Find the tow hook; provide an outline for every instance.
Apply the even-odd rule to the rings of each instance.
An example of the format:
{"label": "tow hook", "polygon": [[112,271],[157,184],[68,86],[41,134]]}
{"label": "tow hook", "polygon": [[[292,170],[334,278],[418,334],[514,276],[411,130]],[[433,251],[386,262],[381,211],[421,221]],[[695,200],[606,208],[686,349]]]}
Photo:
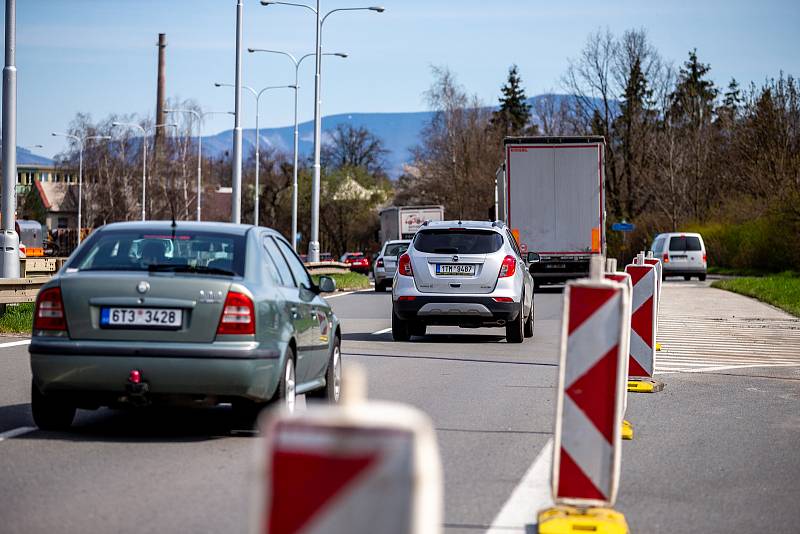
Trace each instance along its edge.
{"label": "tow hook", "polygon": [[126,386],[126,392],[131,403],[138,406],[149,404],[149,400],[145,397],[149,391],[149,384],[142,380],[141,372],[138,370],[131,370],[128,379]]}

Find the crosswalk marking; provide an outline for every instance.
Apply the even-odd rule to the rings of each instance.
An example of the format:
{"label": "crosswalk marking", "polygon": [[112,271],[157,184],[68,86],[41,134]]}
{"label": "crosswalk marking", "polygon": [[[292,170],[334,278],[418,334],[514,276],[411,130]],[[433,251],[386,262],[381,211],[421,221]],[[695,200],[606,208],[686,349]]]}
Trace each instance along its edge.
{"label": "crosswalk marking", "polygon": [[710,288],[667,283],[663,292],[663,299],[659,312],[657,338],[663,349],[657,353],[655,369],[657,373],[697,373],[761,367],[800,367],[800,320],[780,311],[742,296]]}

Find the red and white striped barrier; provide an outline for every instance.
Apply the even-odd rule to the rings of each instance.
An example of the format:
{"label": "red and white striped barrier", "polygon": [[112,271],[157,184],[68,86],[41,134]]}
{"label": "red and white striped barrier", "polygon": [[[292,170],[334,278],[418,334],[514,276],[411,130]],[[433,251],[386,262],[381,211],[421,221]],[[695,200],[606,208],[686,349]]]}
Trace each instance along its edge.
{"label": "red and white striped barrier", "polygon": [[615,502],[620,472],[620,441],[626,382],[625,362],[628,357],[626,346],[629,328],[630,298],[627,286],[623,283],[599,278],[569,282],[565,290],[560,357],[560,370],[556,419],[552,481],[553,496],[556,504],[581,506],[609,506]]}
{"label": "red and white striped barrier", "polygon": [[[256,532],[275,534],[328,534],[365,532],[387,534],[432,534],[442,531],[442,492],[441,469],[433,428],[429,418],[412,407],[392,403],[345,400],[342,405],[311,407],[305,412],[272,414],[267,416],[265,435],[266,451],[263,480],[259,497]],[[353,382],[352,374],[347,374],[344,383]]]}
{"label": "red and white striped barrier", "polygon": [[655,345],[657,313],[657,285],[656,270],[654,266],[646,264],[632,264],[625,267],[625,272],[630,275],[633,286],[631,301],[632,312],[631,319],[629,376],[652,378],[654,371],[656,349]]}

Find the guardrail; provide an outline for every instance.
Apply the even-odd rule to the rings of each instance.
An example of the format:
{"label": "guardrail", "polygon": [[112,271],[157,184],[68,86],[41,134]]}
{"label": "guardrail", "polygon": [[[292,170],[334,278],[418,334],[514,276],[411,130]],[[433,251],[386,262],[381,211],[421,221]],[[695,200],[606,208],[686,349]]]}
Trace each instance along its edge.
{"label": "guardrail", "polygon": [[322,275],[327,274],[338,274],[350,272],[351,269],[349,264],[341,262],[333,262],[329,261],[327,262],[309,262],[305,263],[306,268],[310,274]]}
{"label": "guardrail", "polygon": [[36,296],[39,290],[63,265],[67,258],[49,258],[38,257],[34,258],[20,258],[20,278],[6,279],[0,279],[0,308],[8,304],[29,303],[35,302]]}

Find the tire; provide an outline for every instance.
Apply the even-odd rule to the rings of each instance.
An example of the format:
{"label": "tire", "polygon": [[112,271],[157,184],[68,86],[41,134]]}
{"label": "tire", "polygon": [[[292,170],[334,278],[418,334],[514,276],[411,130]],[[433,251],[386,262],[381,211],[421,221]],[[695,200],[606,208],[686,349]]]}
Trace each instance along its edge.
{"label": "tire", "polygon": [[707,275],[705,274],[703,274],[698,277],[701,282],[704,281],[706,281]]}
{"label": "tire", "polygon": [[325,375],[326,385],[322,388],[307,393],[305,396],[332,404],[336,404],[340,401],[341,393],[341,378],[342,374],[341,351],[341,342],[338,336],[335,337],[333,346]]}
{"label": "tire", "polygon": [[514,320],[506,323],[506,339],[507,343],[522,343],[524,340],[524,310],[521,303],[520,311]]}
{"label": "tire", "polygon": [[377,282],[376,280],[374,287],[375,292],[379,292],[380,293],[385,292],[385,287],[383,283],[384,282]]}
{"label": "tire", "polygon": [[59,431],[66,430],[70,428],[76,414],[77,409],[76,407],[56,398],[49,398],[40,392],[38,387],[32,381],[31,388],[31,408],[34,421],[39,429],[51,431]]}
{"label": "tire", "polygon": [[399,342],[409,341],[411,334],[409,321],[401,320],[393,311],[392,316],[392,336],[394,341],[401,341]]}
{"label": "tire", "polygon": [[686,281],[690,281],[692,277],[688,275],[684,275],[684,280]]}
{"label": "tire", "polygon": [[534,307],[532,301],[531,306],[531,310],[529,315],[527,319],[524,323],[524,329],[523,333],[525,338],[532,338],[534,335]]}
{"label": "tire", "polygon": [[410,335],[422,337],[426,335],[427,325],[421,322],[411,323],[410,330]]}
{"label": "tire", "polygon": [[273,402],[281,404],[289,413],[294,412],[296,401],[296,394],[295,355],[295,350],[290,348],[285,359],[280,378],[277,390],[273,398]]}

